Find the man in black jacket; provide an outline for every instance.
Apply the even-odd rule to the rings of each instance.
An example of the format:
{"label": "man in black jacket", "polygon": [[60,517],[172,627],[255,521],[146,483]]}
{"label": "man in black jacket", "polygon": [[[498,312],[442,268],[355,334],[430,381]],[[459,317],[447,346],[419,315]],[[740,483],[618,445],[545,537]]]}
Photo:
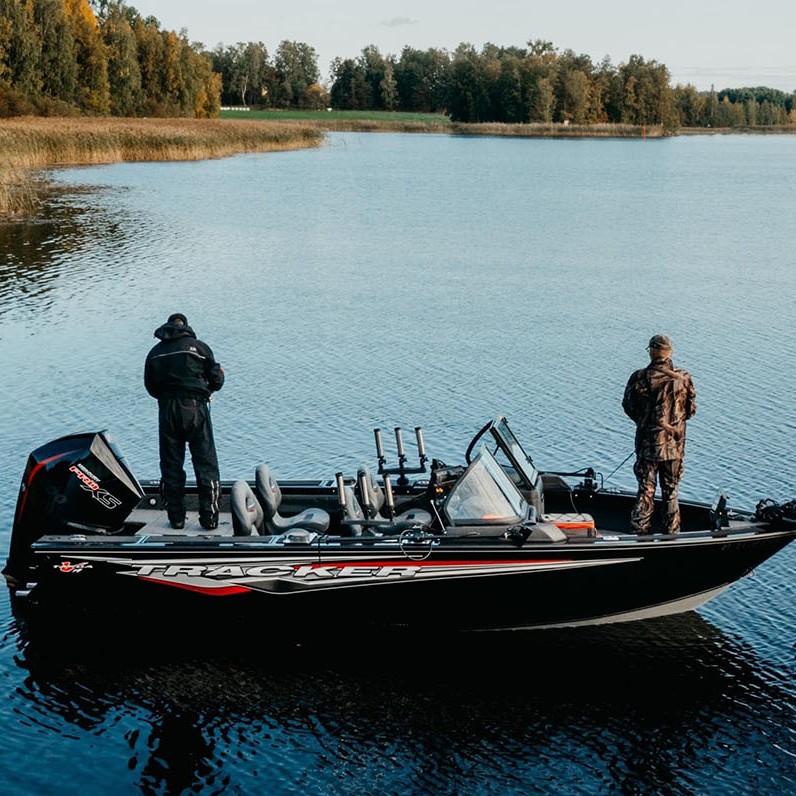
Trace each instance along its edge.
{"label": "man in black jacket", "polygon": [[218,527],[219,471],[209,408],[210,395],[224,385],[224,372],[207,345],[198,339],[182,313],[174,313],[153,334],[159,341],[146,357],[144,378],[146,390],[159,401],[159,442],[161,477],[161,490],[172,527],[179,529],[185,525],[185,503],[184,496],[186,477],[184,469],[185,445],[189,446],[197,482],[199,498],[199,519],[202,526],[210,530]]}

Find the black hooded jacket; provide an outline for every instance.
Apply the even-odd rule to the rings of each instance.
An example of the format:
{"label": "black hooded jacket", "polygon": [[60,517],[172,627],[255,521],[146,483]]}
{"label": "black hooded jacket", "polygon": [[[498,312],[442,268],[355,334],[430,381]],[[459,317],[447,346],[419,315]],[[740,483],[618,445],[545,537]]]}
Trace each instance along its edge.
{"label": "black hooded jacket", "polygon": [[146,358],[144,378],[145,386],[149,394],[156,398],[187,398],[208,399],[212,391],[220,390],[224,383],[224,371],[216,361],[210,347],[198,339],[190,326],[172,322],[168,322],[157,328],[154,334],[160,341],[151,350]]}

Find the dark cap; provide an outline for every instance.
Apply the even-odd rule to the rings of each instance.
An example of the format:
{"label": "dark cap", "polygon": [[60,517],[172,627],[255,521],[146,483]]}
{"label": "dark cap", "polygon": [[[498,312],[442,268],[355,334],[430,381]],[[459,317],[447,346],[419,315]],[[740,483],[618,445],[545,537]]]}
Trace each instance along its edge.
{"label": "dark cap", "polygon": [[185,315],[181,313],[173,313],[168,317],[167,322],[170,323],[176,323],[181,324],[187,326],[188,324],[187,319]]}
{"label": "dark cap", "polygon": [[663,350],[673,350],[672,340],[666,335],[659,334],[653,336],[650,340],[647,347],[648,349]]}

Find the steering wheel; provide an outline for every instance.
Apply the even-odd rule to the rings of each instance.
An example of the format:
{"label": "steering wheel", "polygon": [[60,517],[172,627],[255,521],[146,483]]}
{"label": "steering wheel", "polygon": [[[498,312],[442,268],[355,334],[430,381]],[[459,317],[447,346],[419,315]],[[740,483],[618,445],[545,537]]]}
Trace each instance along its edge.
{"label": "steering wheel", "polygon": [[471,455],[472,451],[482,436],[492,427],[494,420],[491,420],[483,426],[472,439],[466,451],[465,458],[468,465],[471,463]]}

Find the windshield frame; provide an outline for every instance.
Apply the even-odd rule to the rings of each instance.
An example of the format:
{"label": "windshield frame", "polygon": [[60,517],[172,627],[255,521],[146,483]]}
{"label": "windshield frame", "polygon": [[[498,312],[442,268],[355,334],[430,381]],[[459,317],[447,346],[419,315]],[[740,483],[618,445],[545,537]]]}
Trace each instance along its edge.
{"label": "windshield frame", "polygon": [[499,416],[492,424],[490,431],[498,446],[504,453],[519,476],[525,488],[532,490],[536,489],[540,475],[531,458],[523,448],[509,427],[505,417]]}
{"label": "windshield frame", "polygon": [[447,495],[443,509],[448,520],[452,526],[471,525],[511,525],[527,520],[530,512],[530,505],[490,450],[484,445],[468,466],[464,473]]}

